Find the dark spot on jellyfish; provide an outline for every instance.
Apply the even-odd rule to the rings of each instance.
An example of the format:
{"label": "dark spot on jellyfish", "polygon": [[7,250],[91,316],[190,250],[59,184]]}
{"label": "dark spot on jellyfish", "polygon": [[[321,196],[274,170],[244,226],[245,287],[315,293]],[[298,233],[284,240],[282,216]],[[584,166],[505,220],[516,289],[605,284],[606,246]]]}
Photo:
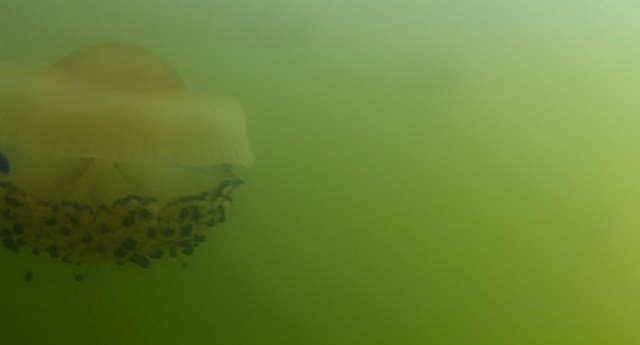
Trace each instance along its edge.
{"label": "dark spot on jellyfish", "polygon": [[131,202],[139,200],[138,199],[136,196],[132,195],[128,195],[125,197],[120,199],[113,202],[112,206],[115,206],[127,208],[127,206],[134,204]]}
{"label": "dark spot on jellyfish", "polygon": [[140,199],[140,203],[145,206],[151,203],[156,201],[158,199],[151,197],[141,197]]}
{"label": "dark spot on jellyfish", "polygon": [[129,227],[134,224],[135,218],[135,213],[133,212],[129,212],[122,220],[122,225],[125,227]]}
{"label": "dark spot on jellyfish", "polygon": [[206,224],[208,227],[212,227],[216,225],[216,220],[213,218],[209,220]]}
{"label": "dark spot on jellyfish", "polygon": [[21,207],[22,205],[22,204],[18,199],[8,196],[7,196],[3,199],[5,199],[5,203],[13,207]]}
{"label": "dark spot on jellyfish", "polygon": [[73,262],[71,258],[72,257],[66,256],[64,256],[62,260],[64,263],[71,264]]}
{"label": "dark spot on jellyfish", "polygon": [[218,222],[220,223],[224,223],[226,219],[225,210],[222,206],[217,209],[218,215]]}
{"label": "dark spot on jellyfish", "polygon": [[185,219],[186,218],[189,216],[189,212],[188,209],[183,207],[184,208],[181,208],[179,216],[181,219]]}
{"label": "dark spot on jellyfish", "polygon": [[24,281],[27,282],[27,283],[32,281],[33,280],[33,276],[32,272],[27,272],[24,276]]}
{"label": "dark spot on jellyfish", "polygon": [[13,226],[13,233],[17,235],[22,235],[24,232],[22,223],[15,223]]}
{"label": "dark spot on jellyfish", "polygon": [[4,174],[9,174],[10,170],[10,166],[9,161],[6,155],[0,152],[0,172]]}
{"label": "dark spot on jellyfish", "polygon": [[122,247],[127,250],[134,250],[137,245],[137,241],[136,241],[131,238],[127,238],[122,244]]}
{"label": "dark spot on jellyfish", "polygon": [[118,257],[119,258],[123,258],[127,255],[128,251],[125,249],[121,247],[120,247],[113,251],[114,256]]}
{"label": "dark spot on jellyfish", "polygon": [[3,246],[9,250],[14,252],[18,252],[19,248],[12,238],[8,237],[6,238],[4,238],[2,242]]}
{"label": "dark spot on jellyfish", "polygon": [[56,217],[52,217],[48,219],[47,219],[45,223],[47,225],[52,226],[57,225],[57,221]]}
{"label": "dark spot on jellyfish", "polygon": [[82,282],[84,279],[84,275],[80,274],[76,274],[74,277],[75,280],[79,282]]}
{"label": "dark spot on jellyfish", "polygon": [[49,254],[52,259],[58,258],[59,256],[59,251],[56,245],[51,245],[47,247],[46,250]]}
{"label": "dark spot on jellyfish", "polygon": [[148,258],[137,253],[134,253],[130,259],[130,261],[144,268],[148,268],[150,264],[150,262]]}
{"label": "dark spot on jellyfish", "polygon": [[102,224],[99,229],[101,233],[105,233],[109,231],[110,229],[107,225],[103,224]]}
{"label": "dark spot on jellyfish", "polygon": [[215,191],[215,196],[222,196],[226,193],[223,192],[229,187],[231,187],[233,186],[233,182],[228,180],[224,180],[226,181],[221,182]]}
{"label": "dark spot on jellyfish", "polygon": [[71,229],[65,226],[64,226],[60,228],[60,234],[61,234],[66,237],[70,236],[71,234]]}
{"label": "dark spot on jellyfish", "polygon": [[19,238],[15,241],[18,246],[18,247],[22,247],[22,246],[26,245],[26,240],[23,238]]}
{"label": "dark spot on jellyfish", "polygon": [[63,206],[68,206],[72,208],[79,208],[80,206],[77,202],[69,201],[62,201],[60,204]]}
{"label": "dark spot on jellyfish", "polygon": [[86,244],[90,243],[92,241],[92,237],[88,235],[84,235],[86,236],[81,237],[81,241]]}
{"label": "dark spot on jellyfish", "polygon": [[163,257],[164,253],[161,249],[156,249],[150,256],[150,258],[157,259],[159,259]]}
{"label": "dark spot on jellyfish", "polygon": [[199,209],[195,207],[193,207],[191,213],[191,220],[195,222],[199,221],[200,217],[201,217],[201,213]]}
{"label": "dark spot on jellyfish", "polygon": [[6,182],[1,182],[0,180],[0,186],[4,188],[9,191],[15,191],[16,189],[16,188],[13,184]]}
{"label": "dark spot on jellyfish", "polygon": [[125,205],[131,200],[132,196],[133,195],[131,195],[130,195],[125,196],[125,197],[114,201],[113,204],[114,205],[122,206]]}
{"label": "dark spot on jellyfish", "polygon": [[201,234],[200,234],[193,236],[193,240],[197,242],[204,242],[206,238],[206,236]]}
{"label": "dark spot on jellyfish", "polygon": [[182,251],[183,254],[188,256],[192,255],[194,248],[189,244],[185,244]]}
{"label": "dark spot on jellyfish", "polygon": [[184,270],[185,269],[188,267],[188,263],[184,262],[183,262],[181,266]]}
{"label": "dark spot on jellyfish", "polygon": [[40,252],[38,248],[33,248],[32,253],[33,254],[37,256],[38,256]]}
{"label": "dark spot on jellyfish", "polygon": [[147,236],[151,238],[154,238],[157,234],[157,232],[155,228],[148,228],[147,231]]}
{"label": "dark spot on jellyfish", "polygon": [[178,200],[181,202],[188,203],[188,202],[197,200],[197,197],[192,195],[188,196],[184,196],[179,198]]}
{"label": "dark spot on jellyfish", "polygon": [[191,225],[187,225],[183,227],[181,231],[181,236],[190,236],[192,233],[192,227]]}
{"label": "dark spot on jellyfish", "polygon": [[164,236],[167,237],[171,237],[175,234],[175,230],[171,228],[166,228],[164,231]]}

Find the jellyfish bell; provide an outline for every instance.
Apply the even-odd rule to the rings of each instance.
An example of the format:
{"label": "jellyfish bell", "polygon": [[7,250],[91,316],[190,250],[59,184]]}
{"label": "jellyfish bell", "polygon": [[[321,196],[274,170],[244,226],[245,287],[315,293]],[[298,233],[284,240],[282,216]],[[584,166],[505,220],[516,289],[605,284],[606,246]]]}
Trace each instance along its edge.
{"label": "jellyfish bell", "polygon": [[0,230],[3,246],[14,251],[24,246],[43,249],[51,256],[79,262],[91,259],[111,258],[119,262],[129,261],[147,267],[150,259],[178,252],[188,255],[203,240],[207,229],[225,220],[224,212],[233,191],[242,181],[231,171],[234,165],[250,166],[252,158],[242,107],[231,97],[211,97],[191,91],[179,75],[167,62],[148,50],[128,44],[104,44],[83,49],[62,58],[59,62],[38,71],[6,71],[4,81],[0,81],[0,216],[4,230]]}
{"label": "jellyfish bell", "polygon": [[116,43],[93,46],[83,49],[66,56],[50,67],[49,70],[57,73],[73,82],[79,82],[87,86],[92,86],[100,88],[109,88],[128,92],[147,93],[158,93],[187,92],[187,86],[175,70],[165,61],[147,49],[127,44]]}

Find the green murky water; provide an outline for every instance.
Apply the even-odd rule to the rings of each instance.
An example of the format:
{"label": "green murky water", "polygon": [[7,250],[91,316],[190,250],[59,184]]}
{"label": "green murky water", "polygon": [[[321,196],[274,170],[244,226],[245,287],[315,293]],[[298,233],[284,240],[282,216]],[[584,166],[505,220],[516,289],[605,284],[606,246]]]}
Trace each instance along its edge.
{"label": "green murky water", "polygon": [[[640,342],[640,261],[640,75],[638,38],[640,5],[633,1],[342,1],[6,1],[0,1],[0,60],[29,66],[49,63],[80,47],[104,41],[126,41],[150,48],[169,60],[196,90],[235,96],[245,107],[257,164],[240,172],[247,182],[239,192],[226,222],[181,269],[182,259],[167,260],[147,270],[131,266],[100,265],[90,268],[83,283],[72,280],[74,269],[57,262],[0,251],[0,336],[5,344],[631,344]],[[28,269],[36,274],[30,284],[21,279]]]}

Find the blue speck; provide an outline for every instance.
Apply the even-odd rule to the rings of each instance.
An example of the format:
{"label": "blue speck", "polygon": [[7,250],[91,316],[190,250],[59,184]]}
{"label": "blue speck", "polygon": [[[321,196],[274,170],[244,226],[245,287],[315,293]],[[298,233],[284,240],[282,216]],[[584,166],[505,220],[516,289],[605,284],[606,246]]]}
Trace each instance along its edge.
{"label": "blue speck", "polygon": [[10,171],[10,166],[9,161],[5,154],[4,154],[0,152],[0,172],[4,174],[8,174]]}

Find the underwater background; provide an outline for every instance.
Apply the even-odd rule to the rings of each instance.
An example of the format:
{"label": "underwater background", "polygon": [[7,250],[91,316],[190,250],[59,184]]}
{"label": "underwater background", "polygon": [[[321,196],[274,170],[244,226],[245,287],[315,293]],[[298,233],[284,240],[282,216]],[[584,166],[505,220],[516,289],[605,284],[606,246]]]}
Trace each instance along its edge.
{"label": "underwater background", "polygon": [[[639,1],[396,0],[392,1],[323,0],[223,1],[114,0],[18,1],[0,0],[0,62],[25,66],[47,65],[72,51],[100,42],[123,41],[147,47],[168,60],[194,90],[236,97],[244,106],[256,160],[253,168],[237,170],[246,183],[237,192],[225,226],[217,227],[192,257],[162,260],[147,270],[135,266],[97,265],[90,268],[81,284],[72,279],[76,268],[44,258],[0,250],[0,342],[10,344],[565,344],[640,344],[640,96]],[[27,269],[35,273],[29,284],[22,278]]]}

